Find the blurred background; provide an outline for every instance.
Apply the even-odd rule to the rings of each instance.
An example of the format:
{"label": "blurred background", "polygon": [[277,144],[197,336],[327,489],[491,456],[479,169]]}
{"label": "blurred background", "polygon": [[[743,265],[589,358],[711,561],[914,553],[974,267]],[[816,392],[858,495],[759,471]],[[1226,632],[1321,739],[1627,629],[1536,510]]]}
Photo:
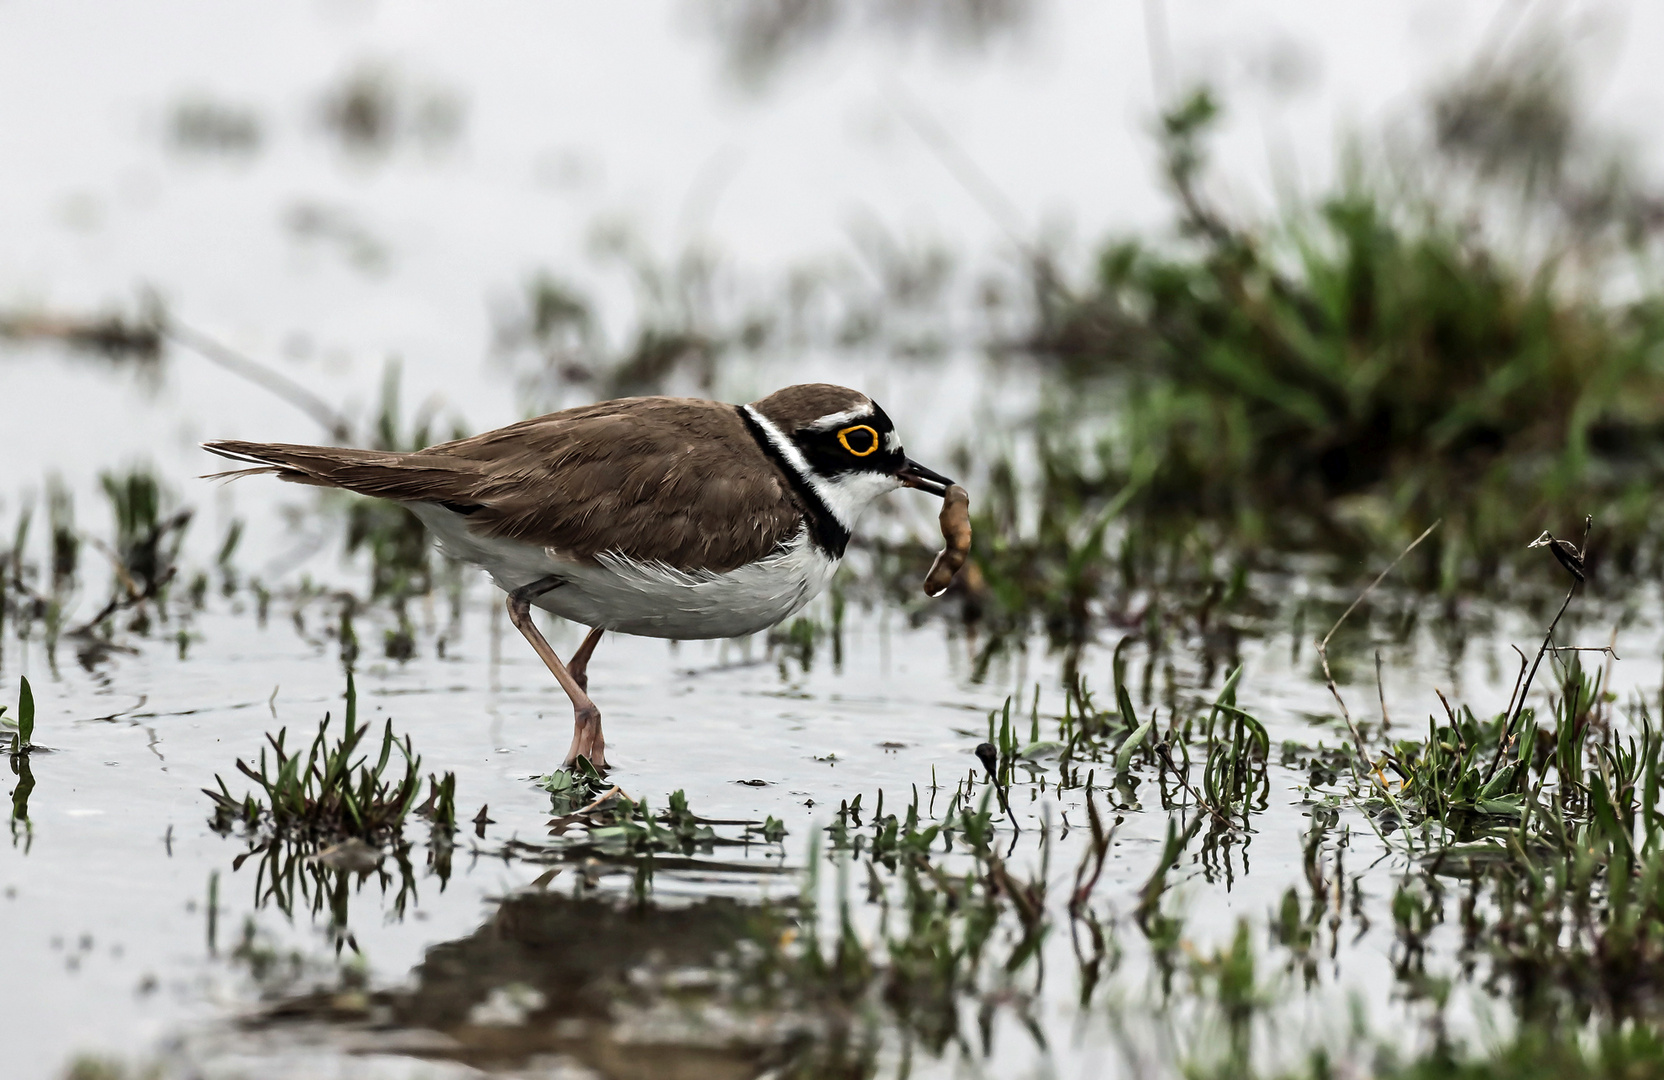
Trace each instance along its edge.
{"label": "blurred background", "polygon": [[[7,164],[0,176],[0,392],[15,406],[3,436],[8,501],[53,472],[84,477],[118,462],[148,461],[181,484],[210,464],[192,445],[204,437],[316,441],[318,419],[188,345],[202,336],[304,389],[364,434],[395,371],[405,418],[424,417],[440,437],[611,393],[668,391],[748,398],[803,378],[849,381],[888,401],[920,455],[985,444],[974,432],[992,410],[1032,410],[1057,354],[1106,353],[1080,312],[1116,292],[1098,273],[1105,249],[1134,237],[1157,252],[1208,255],[1174,183],[1162,118],[1205,87],[1219,113],[1196,138],[1206,165],[1194,178],[1208,211],[1287,258],[1289,233],[1339,190],[1366,190],[1407,222],[1425,208],[1450,229],[1497,225],[1481,242],[1528,274],[1540,261],[1623,293],[1650,276],[1609,249],[1651,241],[1664,88],[1651,73],[1664,17],[1645,4],[1206,2],[1101,5],[1042,0],[642,3],[622,11],[581,4],[501,4],[488,15],[441,5],[333,1],[263,9],[214,4],[0,5],[0,123]],[[65,336],[104,319],[117,328],[179,327],[154,343]],[[990,373],[992,353],[1036,361]]]}

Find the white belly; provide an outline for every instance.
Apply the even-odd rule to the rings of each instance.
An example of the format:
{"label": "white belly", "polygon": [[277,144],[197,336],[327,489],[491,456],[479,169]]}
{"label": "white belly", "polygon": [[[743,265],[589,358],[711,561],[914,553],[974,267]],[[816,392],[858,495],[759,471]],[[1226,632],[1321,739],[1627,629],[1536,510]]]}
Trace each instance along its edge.
{"label": "white belly", "polygon": [[506,592],[554,575],[564,582],[533,600],[534,605],[581,624],[636,635],[680,639],[736,637],[758,632],[795,614],[826,587],[839,564],[814,545],[804,529],[779,551],[756,563],[723,573],[685,572],[660,563],[645,563],[604,553],[596,562],[578,562],[555,556],[548,549],[516,541],[475,536],[466,526],[466,518],[431,504],[407,503],[435,536],[447,555],[483,567]]}

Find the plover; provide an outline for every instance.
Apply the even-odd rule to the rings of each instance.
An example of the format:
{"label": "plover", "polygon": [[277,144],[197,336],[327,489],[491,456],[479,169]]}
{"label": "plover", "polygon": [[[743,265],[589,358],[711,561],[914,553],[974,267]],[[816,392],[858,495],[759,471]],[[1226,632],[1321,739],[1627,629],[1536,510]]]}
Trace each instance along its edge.
{"label": "plover", "polygon": [[[284,480],[347,490],[401,502],[417,515],[447,554],[483,568],[508,595],[508,613],[570,698],[576,715],[567,765],[582,756],[600,768],[606,765],[600,712],[587,693],[587,663],[605,630],[670,639],[727,638],[758,632],[797,613],[832,580],[861,513],[874,498],[903,486],[943,496],[952,481],[908,458],[890,419],[866,394],[826,383],[791,386],[746,406],[671,397],[628,398],[564,410],[412,453],[236,441],[206,442],[205,450],[257,466],[223,475],[272,473]],[[563,663],[530,619],[532,605],[591,628],[569,661]]]}

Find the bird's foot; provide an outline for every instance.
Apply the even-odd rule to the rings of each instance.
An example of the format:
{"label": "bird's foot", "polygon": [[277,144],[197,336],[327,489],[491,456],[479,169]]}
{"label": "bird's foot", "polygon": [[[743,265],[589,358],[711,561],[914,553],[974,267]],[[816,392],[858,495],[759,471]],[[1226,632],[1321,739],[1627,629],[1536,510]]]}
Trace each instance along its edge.
{"label": "bird's foot", "polygon": [[575,765],[579,757],[585,758],[597,769],[604,770],[608,767],[606,762],[600,712],[596,706],[592,704],[575,709],[573,739],[563,765],[569,769]]}

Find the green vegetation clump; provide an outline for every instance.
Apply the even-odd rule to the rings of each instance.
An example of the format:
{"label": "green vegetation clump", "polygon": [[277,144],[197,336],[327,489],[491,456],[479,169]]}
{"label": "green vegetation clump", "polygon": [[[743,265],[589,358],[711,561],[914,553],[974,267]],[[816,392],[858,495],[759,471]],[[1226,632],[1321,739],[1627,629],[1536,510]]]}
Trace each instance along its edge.
{"label": "green vegetation clump", "polygon": [[1211,203],[1204,189],[1205,138],[1220,111],[1212,96],[1201,92],[1164,117],[1160,136],[1180,233],[1174,244],[1122,241],[1103,251],[1095,278],[1076,292],[1043,280],[1032,347],[1055,369],[1028,435],[977,484],[975,560],[987,587],[980,603],[994,612],[1038,613],[1056,636],[1078,631],[1092,605],[1121,588],[1195,574],[1215,558],[1268,565],[1299,551],[1350,555],[1398,547],[1436,519],[1446,523],[1409,566],[1418,585],[1443,588],[1494,580],[1523,533],[1562,529],[1592,513],[1602,528],[1602,557],[1628,565],[1659,555],[1653,527],[1664,470],[1664,297],[1647,287],[1650,232],[1617,249],[1568,228],[1557,231],[1523,209],[1511,243],[1498,239],[1504,181],[1489,179],[1492,200],[1464,210],[1356,164],[1333,194],[1288,209],[1269,227],[1236,222]]}
{"label": "green vegetation clump", "polygon": [[[368,728],[357,725],[356,689],[349,673],[343,733],[337,742],[328,740],[330,720],[327,714],[304,757],[286,748],[286,728],[266,737],[274,756],[268,765],[266,748],[261,750],[257,769],[238,758],[236,769],[258,785],[260,793],[234,798],[222,778],[216,777],[219,791],[203,789],[215,806],[212,826],[222,834],[238,827],[313,849],[354,839],[377,846],[398,842],[405,819],[417,809],[422,790],[421,759],[413,753],[408,735],[402,742],[394,737],[390,720],[385,724],[378,760],[367,768],[368,757],[357,757]],[[443,780],[433,778],[428,803],[420,809],[437,824],[455,827],[454,774],[447,773]],[[387,770],[397,749],[404,769]]]}
{"label": "green vegetation clump", "polygon": [[[1429,726],[1429,738],[1420,746],[1401,742],[1378,762],[1403,777],[1392,806],[1409,817],[1405,843],[1427,874],[1459,878],[1485,902],[1479,911],[1463,908],[1467,961],[1489,961],[1494,986],[1509,989],[1522,1020],[1560,1025],[1582,1023],[1592,1015],[1620,1022],[1664,1019],[1664,806],[1659,800],[1664,746],[1643,702],[1638,732],[1620,737],[1600,677],[1587,674],[1572,656],[1553,709],[1554,727],[1540,730],[1531,709],[1482,725],[1465,709],[1452,713],[1450,725]],[[1395,900],[1401,937],[1420,951],[1419,939],[1444,917],[1441,903],[1431,919],[1421,919]]]}
{"label": "green vegetation clump", "polygon": [[[309,908],[314,916],[328,912],[327,933],[337,949],[358,947],[348,921],[353,892],[373,878],[383,893],[392,893],[388,908],[398,918],[416,898],[417,876],[411,861],[413,843],[404,836],[404,825],[412,814],[428,819],[430,827],[427,856],[428,872],[444,886],[449,878],[456,826],[455,773],[428,776],[424,801],[421,759],[414,753],[409,737],[397,739],[388,720],[374,765],[361,752],[370,729],[358,724],[355,684],[349,672],[343,730],[338,740],[330,739],[330,718],[327,714],[304,756],[286,746],[286,728],[266,737],[272,757],[262,748],[256,767],[238,758],[236,768],[259,787],[240,799],[232,795],[223,778],[216,776],[218,790],[204,789],[214,807],[209,826],[222,835],[239,834],[248,846],[231,864],[234,871],[255,859],[255,906],[273,905],[286,915]],[[218,872],[210,878],[208,939],[213,949]]]}
{"label": "green vegetation clump", "polygon": [[[1631,1080],[1664,1076],[1664,1040],[1656,1029],[1645,1025],[1633,1025],[1589,1039],[1532,1028],[1523,1028],[1513,1040],[1480,1053],[1464,1053],[1445,1048],[1408,1062],[1385,1064],[1377,1074],[1384,1080]],[[1314,1069],[1313,1076],[1332,1075]]]}

